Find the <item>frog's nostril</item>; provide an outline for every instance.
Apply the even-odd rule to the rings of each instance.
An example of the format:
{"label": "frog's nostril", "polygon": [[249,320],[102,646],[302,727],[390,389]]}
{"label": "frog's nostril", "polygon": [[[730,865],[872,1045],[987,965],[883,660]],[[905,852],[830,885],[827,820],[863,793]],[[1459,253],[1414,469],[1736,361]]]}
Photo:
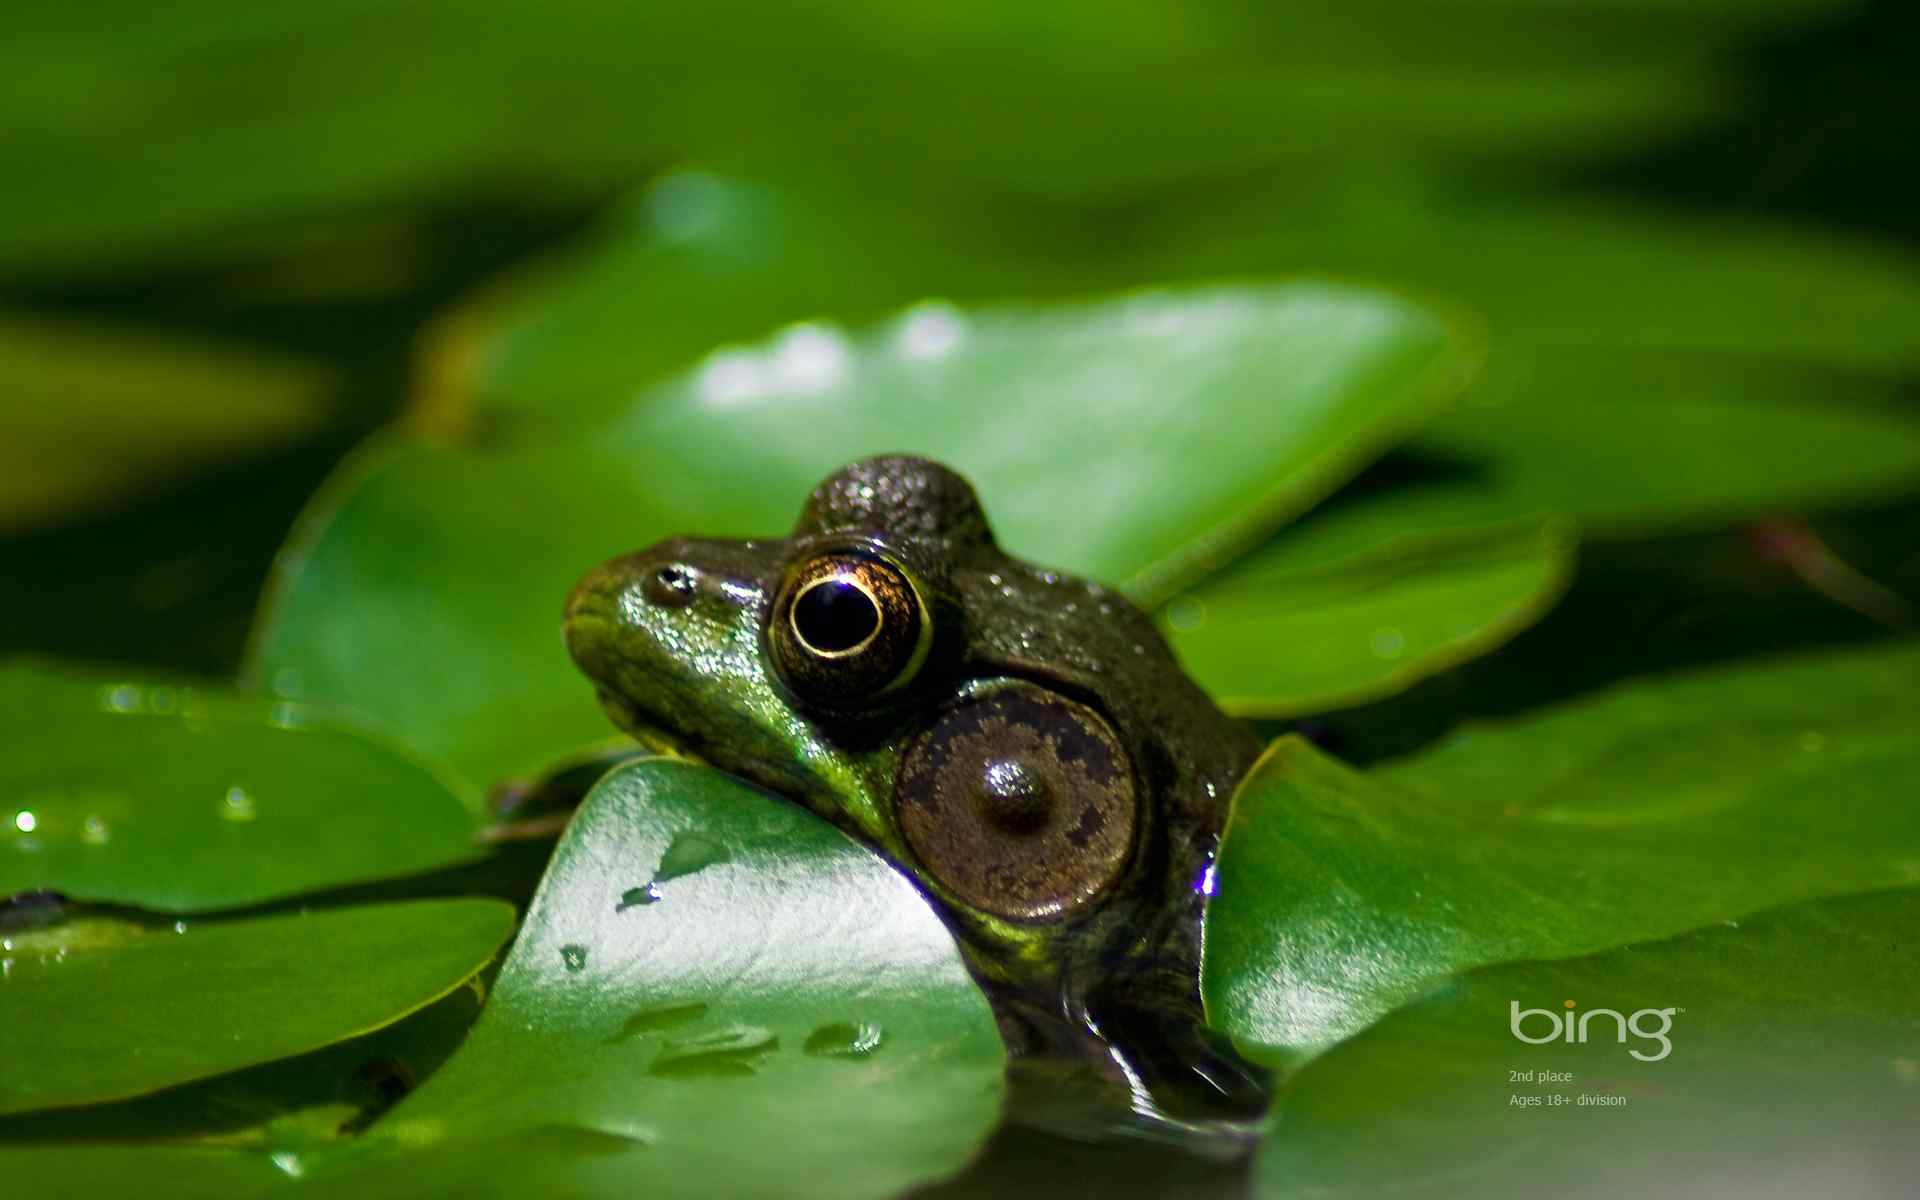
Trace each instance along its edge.
{"label": "frog's nostril", "polygon": [[691,604],[697,594],[699,581],[698,574],[693,568],[680,563],[669,563],[660,566],[645,577],[642,583],[642,591],[649,602],[662,607],[679,608]]}

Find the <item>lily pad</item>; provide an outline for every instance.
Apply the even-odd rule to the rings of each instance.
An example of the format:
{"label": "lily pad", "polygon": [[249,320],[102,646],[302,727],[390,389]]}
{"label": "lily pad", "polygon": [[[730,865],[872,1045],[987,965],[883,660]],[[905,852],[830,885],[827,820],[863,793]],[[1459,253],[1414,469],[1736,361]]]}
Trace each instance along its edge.
{"label": "lily pad", "polygon": [[[299,1156],[357,1135],[441,1065],[460,1044],[480,1011],[485,990],[478,975],[440,1000],[375,1032],[294,1057],[280,1059],[117,1102],[9,1115],[0,1131],[0,1159],[11,1152],[46,1151],[33,1178],[54,1178],[61,1154],[77,1159],[96,1149],[142,1143],[179,1149],[213,1147],[252,1156],[275,1174],[297,1173]],[[9,1172],[8,1178],[23,1183],[26,1177]]]}
{"label": "lily pad", "polygon": [[82,514],[173,482],[213,463],[286,446],[326,428],[331,422],[328,400],[335,382],[330,372],[313,363],[289,357],[70,322],[0,315],[0,532],[10,532]]}
{"label": "lily pad", "polygon": [[1183,666],[1226,710],[1242,716],[1275,717],[1330,709],[1388,695],[1428,675],[1484,653],[1530,624],[1558,598],[1572,575],[1573,549],[1569,531],[1550,521],[1401,538],[1315,569],[1293,570],[1284,533],[1271,549],[1255,552],[1180,596],[1162,611],[1162,624]]}
{"label": "lily pad", "polygon": [[304,706],[237,696],[214,689],[22,663],[0,667],[0,720],[10,732],[10,747],[0,764],[7,805],[0,813],[0,894],[46,888],[76,898],[186,913],[245,906],[266,900],[437,869],[477,858],[478,799],[413,757],[351,729],[329,723]]}
{"label": "lily pad", "polygon": [[4,943],[5,983],[0,988],[0,1026],[33,1035],[10,1039],[6,1073],[0,1077],[0,1113],[116,1100],[319,1048],[392,1023],[454,990],[483,967],[513,928],[512,906],[493,900],[460,899],[371,905],[237,920],[163,924],[83,915],[45,929],[9,933]]}
{"label": "lily pad", "polygon": [[1202,983],[1210,1018],[1252,1057],[1291,1070],[1467,969],[1514,960],[1571,958],[1743,916],[1773,905],[1920,881],[1920,813],[1885,781],[1909,777],[1920,763],[1913,737],[1920,646],[1909,644],[1636,682],[1507,724],[1467,727],[1431,751],[1366,774],[1351,769],[1292,736],[1277,741],[1239,789],[1221,853],[1216,897],[1208,914]]}
{"label": "lily pad", "polygon": [[[930,295],[964,303],[1018,296],[1059,296],[1156,280],[1323,273],[1407,283],[1472,306],[1490,317],[1498,354],[1535,346],[1729,353],[1868,371],[1903,370],[1920,356],[1920,261],[1905,247],[1774,223],[1590,199],[1458,207],[1411,199],[1408,171],[1358,172],[1350,163],[1330,173],[1285,172],[1278,187],[1217,188],[1159,207],[1145,222],[1092,227],[1083,213],[1036,206],[990,219],[976,204],[957,214],[896,188],[757,178],[687,168],[661,177],[559,256],[503,278],[443,323],[429,345],[421,408],[443,432],[523,433],[573,427],[615,414],[627,398],[710,350],[801,319],[864,322]],[[1546,353],[1543,393],[1569,375]],[[1605,356],[1587,355],[1585,371],[1605,366]]]}
{"label": "lily pad", "polygon": [[[1544,1179],[1578,1195],[1725,1194],[1768,1196],[1899,1194],[1911,1180],[1914,1127],[1920,1119],[1920,1011],[1912,984],[1920,974],[1920,893],[1908,890],[1799,904],[1654,942],[1567,961],[1511,964],[1469,972],[1310,1064],[1286,1089],[1257,1166],[1258,1194],[1271,1197],[1538,1196]],[[1553,1036],[1573,1020],[1575,1041]]]}
{"label": "lily pad", "polygon": [[1139,293],[1075,307],[974,311],[927,305],[852,339],[827,326],[797,325],[762,346],[722,349],[688,375],[638,399],[620,422],[588,437],[488,454],[392,444],[365,453],[333,483],[284,552],[249,668],[252,678],[289,697],[315,700],[368,717],[483,781],[532,771],[602,734],[606,724],[560,649],[556,615],[572,583],[592,564],[672,534],[769,535],[788,530],[809,488],[835,467],[862,454],[911,450],[943,459],[972,477],[1003,544],[1019,555],[1115,582],[1148,599],[1192,579],[1326,493],[1428,415],[1460,377],[1465,351],[1440,317],[1392,295],[1323,283]]}
{"label": "lily pad", "polygon": [[435,1069],[459,1043],[479,1010],[482,992],[477,979],[425,1009],[372,1034],[320,1050],[114,1104],[10,1115],[0,1129],[0,1172],[19,1193],[49,1200],[86,1200],[105,1195],[137,1193],[164,1178],[168,1197],[222,1199],[288,1190],[305,1170],[305,1156],[357,1135],[404,1091]]}
{"label": "lily pad", "polygon": [[[447,1065],[353,1148],[309,1166],[308,1178],[322,1191],[374,1198],[439,1195],[509,1196],[553,1192],[589,1198],[720,1188],[733,1196],[887,1196],[958,1170],[998,1120],[1005,1056],[991,1012],[938,917],[904,877],[820,819],[706,767],[654,758],[615,770],[594,789],[569,829],[472,1035]],[[748,1130],[779,1130],[779,1137],[742,1136]],[[701,848],[675,853],[690,838]]]}
{"label": "lily pad", "polygon": [[17,183],[0,196],[0,259],[16,272],[202,256],[333,215],[475,195],[576,204],[681,155],[719,152],[755,161],[828,163],[834,173],[953,182],[984,198],[1010,189],[1048,197],[1121,195],[1275,162],[1464,152],[1480,159],[1588,155],[1696,123],[1729,103],[1709,64],[1731,40],[1810,6],[1765,4],[1759,21],[1729,5],[1700,13],[1585,6],[1450,5],[1444,18],[1405,3],[1288,5],[1283,21],[1227,6],[1168,14],[1153,5],[1068,5],[1041,18],[942,3],[929,12],[862,2],[804,14],[772,3],[730,4],[725,20],[659,5],[423,1],[397,13],[356,0],[316,0],[291,12],[195,2],[161,18],[133,3],[104,4],[87,15],[42,5],[0,49],[0,70],[19,83],[0,106],[0,172]]}

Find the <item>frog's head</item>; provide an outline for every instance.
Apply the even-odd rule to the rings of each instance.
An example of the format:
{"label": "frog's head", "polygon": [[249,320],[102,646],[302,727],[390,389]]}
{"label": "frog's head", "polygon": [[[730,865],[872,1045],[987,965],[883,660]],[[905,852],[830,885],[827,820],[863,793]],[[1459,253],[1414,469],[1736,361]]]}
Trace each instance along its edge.
{"label": "frog's head", "polygon": [[1138,1020],[1104,1013],[1102,996],[1123,994],[1173,1020],[1197,1021],[1198,924],[1229,794],[1258,747],[1184,675],[1146,614],[1106,588],[1013,559],[999,550],[971,486],[951,470],[917,457],[880,457],[851,464],[816,487],[788,539],[744,541],[671,539],[597,567],[575,588],[565,612],[567,646],[616,722],[650,745],[691,754],[807,806],[883,852],[932,896],[960,937],[970,962],[1022,1042]]}

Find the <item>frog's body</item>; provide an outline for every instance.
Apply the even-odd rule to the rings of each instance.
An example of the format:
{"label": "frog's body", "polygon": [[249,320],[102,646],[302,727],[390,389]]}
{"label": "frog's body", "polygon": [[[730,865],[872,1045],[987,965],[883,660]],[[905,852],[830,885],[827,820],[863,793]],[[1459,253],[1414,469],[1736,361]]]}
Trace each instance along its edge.
{"label": "frog's body", "polygon": [[918,882],[945,913],[1001,1015],[1012,1051],[1058,1055],[1095,1046],[1136,1082],[1172,1061],[1245,1107],[1252,1084],[1206,1044],[1197,991],[1200,920],[1230,793],[1259,746],[1184,675],[1145,613],[1098,585],[1025,564],[998,549],[970,486],[952,471],[921,459],[887,456],[851,464],[815,488],[790,539],[758,541],[670,540],[603,565],[580,582],[567,605],[566,641],[616,721],[645,741],[659,738],[807,806],[880,850]]}

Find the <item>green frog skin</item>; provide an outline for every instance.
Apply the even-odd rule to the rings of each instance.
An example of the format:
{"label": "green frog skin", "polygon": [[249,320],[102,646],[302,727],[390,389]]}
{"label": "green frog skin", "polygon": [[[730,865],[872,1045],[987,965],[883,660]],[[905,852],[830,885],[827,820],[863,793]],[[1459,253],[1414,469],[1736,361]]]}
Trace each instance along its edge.
{"label": "green frog skin", "polygon": [[1133,1107],[1241,1119],[1265,1102],[1258,1077],[1204,1030],[1198,992],[1200,922],[1230,796],[1259,745],[1185,676],[1146,614],[1104,587],[1012,558],[998,547],[972,487],[952,470],[923,459],[893,455],[852,463],[813,490],[790,537],[758,541],[671,539],[597,567],[578,584],[565,606],[566,645],[616,723],[648,745],[692,755],[807,807],[877,850],[915,881],[943,914],[991,1000],[1014,1059],[1072,1063],[1131,1091]]}

